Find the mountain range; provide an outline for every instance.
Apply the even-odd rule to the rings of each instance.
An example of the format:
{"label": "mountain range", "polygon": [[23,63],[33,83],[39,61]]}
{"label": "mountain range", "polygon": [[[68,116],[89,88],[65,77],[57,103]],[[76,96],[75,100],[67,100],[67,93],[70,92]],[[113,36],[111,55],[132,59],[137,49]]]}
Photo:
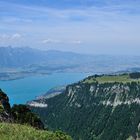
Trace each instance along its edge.
{"label": "mountain range", "polygon": [[45,51],[43,50],[35,49],[27,47],[16,48],[10,47],[0,47],[0,54],[1,58],[0,65],[1,71],[11,70],[12,71],[11,69],[25,71],[40,71],[48,73],[51,72],[58,72],[62,71],[69,72],[67,71],[80,72],[86,72],[101,73],[114,72],[126,70],[131,70],[131,68],[135,69],[139,69],[140,65],[139,58],[140,60],[140,56],[125,56],[105,55],[100,55],[84,54],[80,54],[72,52],[65,52],[54,50]]}

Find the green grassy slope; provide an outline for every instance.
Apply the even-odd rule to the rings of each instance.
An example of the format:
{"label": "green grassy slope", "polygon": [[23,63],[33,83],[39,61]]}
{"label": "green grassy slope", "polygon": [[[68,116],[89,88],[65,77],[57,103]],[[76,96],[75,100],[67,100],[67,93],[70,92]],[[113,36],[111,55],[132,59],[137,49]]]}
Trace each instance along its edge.
{"label": "green grassy slope", "polygon": [[0,123],[0,140],[73,140],[70,137],[63,133],[59,132],[55,132],[45,131],[37,130],[31,127],[25,125],[13,124],[4,123]]}
{"label": "green grassy slope", "polygon": [[96,76],[90,76],[84,80],[83,79],[83,83],[89,83],[90,84],[95,82],[102,83],[110,83],[119,82],[123,83],[134,82],[140,82],[140,78],[136,78],[136,79],[130,77],[129,74],[125,74],[121,75],[103,75],[95,77]]}

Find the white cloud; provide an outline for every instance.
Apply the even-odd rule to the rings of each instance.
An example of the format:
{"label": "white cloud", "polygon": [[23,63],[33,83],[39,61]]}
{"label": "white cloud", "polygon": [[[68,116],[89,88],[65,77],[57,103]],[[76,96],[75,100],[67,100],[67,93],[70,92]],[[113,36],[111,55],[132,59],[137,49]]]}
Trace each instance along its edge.
{"label": "white cloud", "polygon": [[57,43],[62,44],[81,44],[83,42],[79,40],[64,40],[50,39],[46,39],[41,42],[44,44],[50,44],[48,43],[59,44]]}
{"label": "white cloud", "polygon": [[4,44],[9,45],[19,42],[23,39],[21,34],[17,33],[13,33],[15,34],[0,34],[0,44]]}
{"label": "white cloud", "polygon": [[0,40],[4,40],[9,39],[9,35],[5,34],[1,34],[3,35],[0,35]]}
{"label": "white cloud", "polygon": [[23,38],[22,37],[22,35],[18,33],[14,33],[16,34],[11,35],[11,40],[15,40]]}
{"label": "white cloud", "polygon": [[82,41],[78,40],[74,40],[76,41],[73,41],[70,43],[75,44],[82,44]]}
{"label": "white cloud", "polygon": [[61,41],[60,40],[52,39],[46,39],[42,41],[43,44],[54,43],[61,43]]}

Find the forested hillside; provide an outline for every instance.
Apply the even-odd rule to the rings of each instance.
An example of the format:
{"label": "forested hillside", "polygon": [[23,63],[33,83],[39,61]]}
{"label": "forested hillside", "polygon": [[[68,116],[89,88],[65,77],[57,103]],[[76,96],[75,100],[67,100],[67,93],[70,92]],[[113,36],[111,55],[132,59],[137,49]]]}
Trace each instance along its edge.
{"label": "forested hillside", "polygon": [[43,102],[47,104],[47,108],[41,108],[31,107],[34,112],[38,113],[46,126],[51,129],[54,130],[60,129],[68,133],[76,140],[120,140],[135,139],[140,138],[140,82],[139,75],[135,74],[139,77],[135,78],[132,78],[132,73],[131,75],[127,74],[120,75],[97,75],[91,76],[77,83],[73,84],[67,86],[63,94],[47,99],[40,99],[35,102]]}

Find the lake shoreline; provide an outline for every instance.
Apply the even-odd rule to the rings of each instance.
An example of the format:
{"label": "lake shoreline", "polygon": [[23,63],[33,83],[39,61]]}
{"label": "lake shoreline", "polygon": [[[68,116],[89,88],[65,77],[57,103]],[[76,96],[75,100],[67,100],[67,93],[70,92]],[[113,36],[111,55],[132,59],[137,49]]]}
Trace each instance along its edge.
{"label": "lake shoreline", "polygon": [[21,78],[23,79],[19,79],[4,81],[0,81],[0,88],[5,92],[8,94],[10,101],[11,104],[26,104],[27,101],[33,100],[37,97],[44,94],[49,90],[52,88],[64,85],[67,85],[72,83],[77,82],[81,80],[91,74],[83,73],[52,73],[54,74],[44,75],[37,75]]}

